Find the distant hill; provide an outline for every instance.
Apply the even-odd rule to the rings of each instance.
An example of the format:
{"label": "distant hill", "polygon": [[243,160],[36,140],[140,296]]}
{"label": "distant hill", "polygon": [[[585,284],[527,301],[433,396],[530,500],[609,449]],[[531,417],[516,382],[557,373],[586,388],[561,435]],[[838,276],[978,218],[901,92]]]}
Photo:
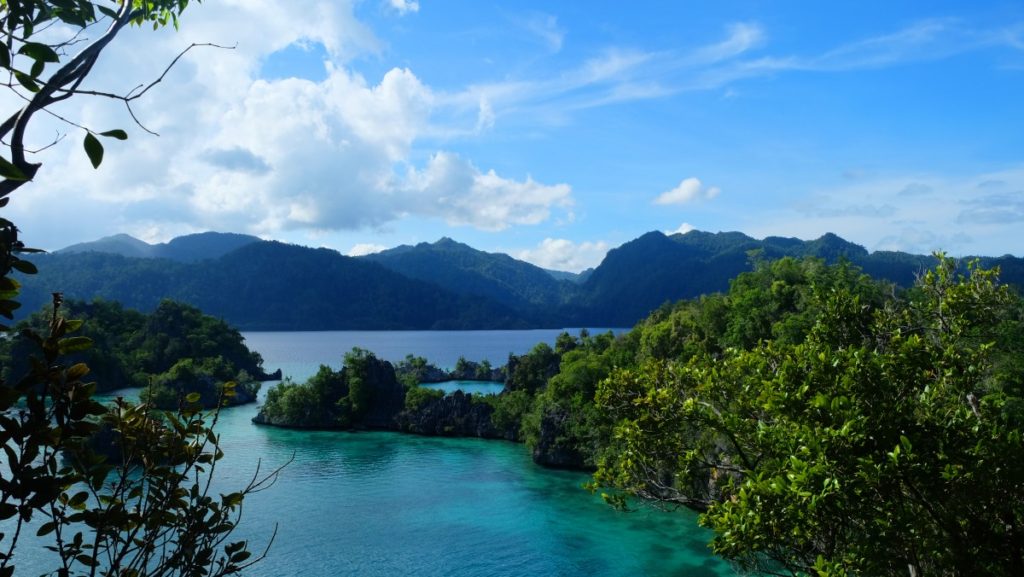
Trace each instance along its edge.
{"label": "distant hill", "polygon": [[164,297],[195,305],[208,314],[223,318],[240,329],[283,330],[526,328],[529,324],[512,310],[490,300],[456,294],[425,282],[404,277],[378,264],[344,256],[332,250],[302,247],[273,242],[254,242],[218,258],[187,263],[147,258],[135,258],[97,252],[38,255],[33,258],[40,270],[40,274],[22,278],[24,309],[31,311],[48,302],[51,291],[63,291],[68,298],[91,299],[95,297],[118,301],[126,306],[144,311],[153,310]]}
{"label": "distant hill", "polygon": [[378,263],[391,270],[410,278],[426,281],[459,294],[481,296],[526,313],[535,307],[556,308],[572,296],[577,288],[574,282],[557,279],[544,269],[500,253],[487,253],[446,237],[432,243],[421,243],[414,246],[404,245],[360,258]]}
{"label": "distant hill", "polygon": [[94,252],[140,258],[164,258],[181,262],[190,262],[207,259],[215,259],[237,249],[252,243],[262,241],[258,237],[234,233],[205,232],[177,237],[166,243],[150,244],[126,234],[121,234],[105,237],[95,241],[76,244],[56,251],[58,253],[73,253]]}
{"label": "distant hill", "polygon": [[[147,312],[166,297],[187,302],[245,329],[288,330],[346,329],[513,328],[585,326],[631,326],[663,303],[728,290],[730,280],[760,260],[812,256],[831,262],[844,258],[873,276],[910,287],[917,275],[934,265],[933,257],[886,251],[873,252],[830,233],[812,241],[783,237],[753,238],[738,232],[711,233],[694,231],[683,234],[648,233],[609,252],[599,267],[579,275],[557,274],[502,254],[484,252],[447,238],[352,259],[333,251],[270,242],[243,235],[208,233],[178,238],[161,245],[150,245],[122,234],[34,258],[42,273],[24,279],[22,300],[26,314],[49,300],[50,291],[64,291],[68,297],[84,299],[103,297]],[[981,259],[984,266],[1001,266],[1003,282],[1024,286],[1024,259],[1007,255]]]}

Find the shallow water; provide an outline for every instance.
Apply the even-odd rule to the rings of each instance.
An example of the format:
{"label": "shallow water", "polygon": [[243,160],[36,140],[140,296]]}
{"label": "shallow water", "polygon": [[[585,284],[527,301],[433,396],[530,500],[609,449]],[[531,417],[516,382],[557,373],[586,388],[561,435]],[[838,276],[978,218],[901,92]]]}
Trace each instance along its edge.
{"label": "shallow water", "polygon": [[[226,457],[216,465],[217,486],[225,493],[242,487],[253,475],[261,461],[264,471],[294,459],[271,489],[247,497],[242,523],[233,538],[249,539],[253,550],[263,547],[278,526],[278,534],[266,559],[245,574],[258,577],[355,575],[371,577],[404,575],[451,576],[672,576],[709,577],[733,574],[727,565],[711,556],[706,544],[711,535],[696,525],[695,514],[687,511],[666,512],[645,508],[629,513],[617,512],[580,487],[589,478],[585,474],[548,470],[533,464],[524,445],[500,441],[422,437],[383,432],[361,433],[298,431],[252,425],[255,404],[223,410],[218,427]],[[353,339],[332,340],[329,333],[247,333],[248,343],[265,357],[267,369],[337,363]],[[385,342],[399,359],[407,353],[422,355],[441,366],[453,365],[466,333],[400,333],[379,333],[355,343],[370,348]],[[473,336],[478,350],[524,352],[532,347],[535,334],[507,336],[508,331],[479,331]],[[19,549],[19,575],[39,574],[48,569],[41,545],[27,541]],[[456,344],[441,346],[450,334]],[[434,349],[416,348],[428,341]],[[334,346],[312,344],[329,340]]]}

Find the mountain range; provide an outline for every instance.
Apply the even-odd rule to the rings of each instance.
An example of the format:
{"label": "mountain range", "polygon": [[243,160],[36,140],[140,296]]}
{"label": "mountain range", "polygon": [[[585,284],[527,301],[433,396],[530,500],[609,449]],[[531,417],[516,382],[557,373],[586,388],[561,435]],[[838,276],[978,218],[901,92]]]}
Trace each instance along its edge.
{"label": "mountain range", "polygon": [[[23,278],[22,309],[31,312],[49,300],[50,292],[61,291],[67,298],[116,300],[129,307],[149,311],[165,297],[188,302],[245,330],[448,329],[532,328],[576,326],[631,326],[663,303],[728,289],[729,280],[752,267],[755,260],[811,256],[833,262],[843,257],[872,276],[907,286],[934,262],[934,257],[887,251],[872,252],[830,233],[811,241],[776,236],[758,240],[738,232],[713,233],[692,231],[682,234],[648,233],[609,252],[599,267],[581,274],[550,271],[499,253],[487,253],[445,237],[433,243],[401,246],[363,257],[349,257],[332,250],[289,245],[245,235],[210,232],[176,238],[167,243],[152,245],[124,234],[33,257],[41,273]],[[1024,285],[1024,259],[1008,256],[981,259],[984,266],[1001,266],[1003,282]]]}

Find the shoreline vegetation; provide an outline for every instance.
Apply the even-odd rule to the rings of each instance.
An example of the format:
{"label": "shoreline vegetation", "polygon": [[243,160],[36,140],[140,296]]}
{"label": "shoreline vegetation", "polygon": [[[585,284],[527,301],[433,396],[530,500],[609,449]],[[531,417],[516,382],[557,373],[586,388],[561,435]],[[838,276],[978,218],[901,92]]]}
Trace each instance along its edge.
{"label": "shoreline vegetation", "polygon": [[343,430],[382,429],[425,435],[480,437],[524,442],[538,465],[593,471],[591,490],[599,491],[611,505],[628,509],[630,497],[701,510],[700,523],[714,530],[713,551],[747,570],[802,575],[906,574],[1017,574],[1024,554],[1024,454],[1024,302],[1016,291],[998,282],[998,272],[970,263],[965,269],[939,253],[936,265],[907,290],[869,277],[847,262],[828,264],[816,258],[764,260],[732,281],[729,291],[664,305],[623,335],[561,334],[553,347],[543,342],[504,366],[505,387],[499,395],[444,394],[402,379],[432,371],[411,356],[396,367],[357,347],[346,355],[340,371],[325,367],[306,384],[286,383],[272,389],[254,423]]}
{"label": "shoreline vegetation", "polygon": [[[849,262],[830,263],[811,257],[755,262],[754,270],[735,276],[728,291],[663,305],[625,334],[561,333],[552,345],[542,342],[500,367],[461,359],[448,371],[410,354],[395,365],[357,347],[345,354],[340,370],[323,365],[306,383],[284,380],[270,389],[253,423],[278,427],[342,431],[385,430],[425,436],[475,437],[524,443],[539,466],[592,472],[592,484],[612,506],[629,509],[632,498],[701,510],[700,524],[715,530],[712,550],[747,570],[826,575],[901,574],[910,565],[920,575],[954,567],[953,575],[1010,574],[1024,556],[1024,417],[1024,300],[992,271],[936,255],[937,264],[908,289],[871,278]],[[216,407],[225,383],[236,382],[238,402],[254,402],[259,381],[272,379],[236,329],[189,306],[165,301],[149,316],[100,301],[70,303],[71,314],[87,319],[88,337],[100,343],[123,343],[82,352],[98,379],[112,389],[126,385],[144,386],[143,400],[180,407],[185,399]],[[499,394],[448,393],[423,384],[470,379],[504,384]],[[5,376],[16,370],[7,359],[19,359],[20,337],[0,342]],[[45,319],[45,311],[25,321],[25,327]]]}

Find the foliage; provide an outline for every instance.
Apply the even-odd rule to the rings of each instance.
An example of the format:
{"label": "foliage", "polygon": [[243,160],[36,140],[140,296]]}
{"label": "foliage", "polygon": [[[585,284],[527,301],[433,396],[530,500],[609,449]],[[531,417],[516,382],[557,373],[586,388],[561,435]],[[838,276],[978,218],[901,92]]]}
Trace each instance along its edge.
{"label": "foliage", "polygon": [[[81,380],[90,371],[84,363],[68,364],[62,357],[92,345],[87,337],[74,335],[83,323],[65,319],[60,313],[61,299],[55,297],[49,325],[43,335],[26,328],[24,334],[39,350],[29,372],[11,384],[2,383],[0,442],[5,448],[3,481],[0,485],[0,519],[5,530],[0,536],[0,575],[12,575],[17,565],[16,546],[29,523],[38,527],[37,536],[50,540],[58,561],[57,574],[164,575],[190,574],[235,575],[261,558],[253,558],[245,541],[227,542],[238,521],[244,496],[272,484],[277,472],[257,477],[239,492],[217,496],[211,495],[210,485],[217,461],[222,457],[218,439],[211,429],[217,415],[206,416],[191,405],[172,412],[156,412],[147,405],[136,405],[120,400],[111,409],[91,399],[97,385]],[[226,386],[224,395],[233,395],[232,386]]]}
{"label": "foliage", "polygon": [[510,357],[507,369],[508,375],[507,390],[524,390],[531,394],[535,393],[546,385],[548,380],[558,372],[559,356],[547,343],[541,342],[536,345],[525,355],[518,357]]}
{"label": "foliage", "polygon": [[[153,378],[151,384],[142,391],[140,397],[142,401],[160,409],[169,410],[179,407],[189,395],[198,394],[198,405],[207,408],[213,408],[226,402],[228,406],[247,403],[255,401],[261,384],[255,380],[244,370],[234,373],[233,366],[222,357],[201,359],[186,358],[177,362],[167,371]],[[228,382],[234,386],[233,394],[225,398],[225,386]]]}
{"label": "foliage", "polygon": [[[17,546],[30,526],[55,554],[55,575],[233,575],[256,563],[245,541],[229,542],[246,496],[272,483],[277,472],[255,477],[243,490],[225,495],[212,495],[211,480],[222,454],[212,429],[217,413],[207,416],[191,405],[169,413],[120,401],[108,408],[93,399],[97,384],[83,381],[90,367],[68,356],[88,351],[93,341],[80,333],[82,320],[68,320],[61,313],[62,296],[54,292],[51,311],[36,324],[20,327],[21,342],[6,365],[8,374],[0,382],[0,461],[4,470],[0,485],[0,577],[11,576],[18,567]],[[50,106],[79,94],[107,96],[129,105],[161,79],[122,96],[81,88],[105,47],[129,24],[176,25],[189,0],[136,0],[117,2],[78,0],[0,0],[0,64],[16,105],[0,122],[0,209],[8,204],[10,194],[34,178],[41,165],[29,159],[38,152],[25,145],[28,129],[37,112],[46,112],[84,133],[84,151],[94,168],[101,164],[105,152],[100,138],[125,140],[128,134],[122,129],[96,131],[52,112]],[[0,315],[12,320],[21,286],[10,273],[35,274],[37,266],[18,255],[34,251],[22,244],[16,225],[0,218]],[[224,385],[223,396],[232,396],[234,386]]]}
{"label": "foliage", "polygon": [[939,255],[939,265],[905,295],[889,295],[843,266],[809,268],[793,277],[793,262],[769,266],[767,278],[740,277],[730,292],[722,345],[676,358],[647,358],[637,367],[618,369],[598,387],[596,408],[615,423],[613,441],[601,460],[596,481],[645,497],[708,508],[701,522],[715,530],[714,551],[762,571],[828,575],[1020,575],[1024,550],[1019,536],[1024,518],[1021,376],[1021,325],[1021,299],[996,282],[995,273],[972,266],[967,276],[958,276],[956,262]]}
{"label": "foliage", "polygon": [[373,367],[380,362],[373,353],[357,347],[344,355],[342,370],[336,371],[327,365],[321,365],[317,373],[305,383],[294,383],[287,380],[268,390],[267,397],[261,410],[260,422],[296,427],[325,428],[348,428],[360,425],[374,404]]}
{"label": "foliage", "polygon": [[405,404],[406,411],[416,411],[433,401],[443,398],[445,395],[444,391],[438,389],[434,389],[417,385],[406,389]]}
{"label": "foliage", "polygon": [[[91,339],[96,346],[69,354],[68,361],[87,363],[90,368],[90,376],[98,380],[98,390],[102,392],[128,387],[149,387],[163,374],[162,385],[169,382],[166,375],[176,364],[186,360],[203,366],[217,384],[236,379],[246,388],[255,380],[266,380],[270,377],[262,370],[262,357],[246,348],[242,334],[221,320],[203,314],[194,307],[170,301],[163,301],[155,312],[147,315],[127,309],[116,303],[104,301],[85,302],[71,301],[64,305],[65,310],[84,322],[79,334]],[[17,336],[0,342],[0,363],[8,379],[27,371],[29,354],[35,344],[27,337]],[[50,311],[45,309],[16,326],[19,331],[30,328],[38,331],[45,328]],[[203,395],[207,407],[215,406],[216,394]],[[252,399],[241,390],[235,401],[247,401]],[[197,381],[177,379],[187,385]],[[246,374],[242,381],[236,378]]]}

